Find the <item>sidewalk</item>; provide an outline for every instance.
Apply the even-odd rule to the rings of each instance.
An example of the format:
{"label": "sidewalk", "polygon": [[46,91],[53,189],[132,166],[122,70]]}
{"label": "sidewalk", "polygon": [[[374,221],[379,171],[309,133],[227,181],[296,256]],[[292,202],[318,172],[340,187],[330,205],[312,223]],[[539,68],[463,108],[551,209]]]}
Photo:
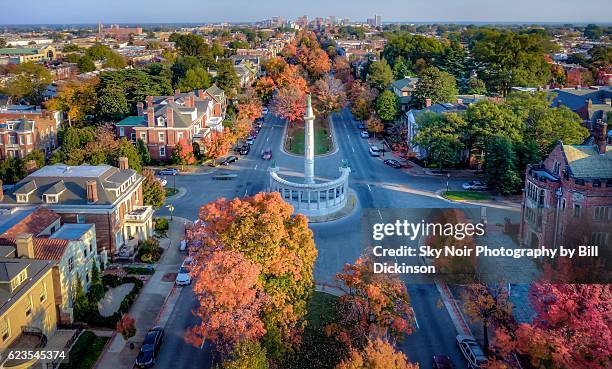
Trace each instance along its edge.
{"label": "sidewalk", "polygon": [[[172,302],[174,296],[174,303],[178,295],[174,286],[174,280],[163,279],[167,273],[175,273],[183,259],[183,255],[179,251],[178,246],[184,234],[184,222],[190,222],[189,220],[175,216],[169,225],[168,237],[160,239],[160,244],[164,251],[154,273],[142,289],[137,299],[128,313],[135,319],[137,334],[126,342],[120,335],[115,334],[107,346],[108,350],[103,353],[95,367],[99,369],[115,369],[132,368],[140,346],[148,329],[156,325],[164,325],[167,318],[161,320],[159,316],[173,309],[164,307]],[[130,349],[129,343],[134,343],[134,349]]]}

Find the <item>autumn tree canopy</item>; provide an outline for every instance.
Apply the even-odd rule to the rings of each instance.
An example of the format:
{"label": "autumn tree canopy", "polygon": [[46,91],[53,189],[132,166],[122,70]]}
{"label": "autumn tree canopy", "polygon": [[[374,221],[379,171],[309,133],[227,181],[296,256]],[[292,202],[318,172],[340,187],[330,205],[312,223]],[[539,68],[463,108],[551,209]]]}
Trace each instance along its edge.
{"label": "autumn tree canopy", "polygon": [[228,129],[224,129],[223,133],[212,129],[209,135],[205,137],[204,142],[204,146],[206,151],[206,155],[214,161],[227,154],[227,153],[231,147],[233,140],[232,134]]}
{"label": "autumn tree canopy", "polygon": [[418,369],[420,365],[410,363],[407,358],[402,352],[398,351],[388,342],[380,338],[377,338],[369,341],[363,350],[352,350],[348,358],[340,363],[335,369]]}
{"label": "autumn tree canopy", "polygon": [[295,86],[289,86],[278,91],[278,93],[272,101],[271,107],[271,111],[276,115],[291,122],[294,122],[303,118],[306,110],[307,101],[306,100],[306,92]]}
{"label": "autumn tree canopy", "polygon": [[341,81],[328,75],[326,78],[320,79],[315,82],[312,88],[312,90],[314,97],[314,106],[317,112],[326,118],[330,114],[340,109],[344,106],[346,99],[346,95],[344,91],[344,87]]}

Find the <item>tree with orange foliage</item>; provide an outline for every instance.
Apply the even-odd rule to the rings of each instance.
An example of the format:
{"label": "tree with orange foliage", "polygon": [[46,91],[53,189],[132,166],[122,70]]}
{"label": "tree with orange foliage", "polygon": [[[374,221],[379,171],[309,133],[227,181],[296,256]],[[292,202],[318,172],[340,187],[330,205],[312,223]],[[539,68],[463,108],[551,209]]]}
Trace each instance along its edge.
{"label": "tree with orange foliage", "polygon": [[243,140],[247,138],[252,130],[252,121],[247,118],[238,118],[232,122],[231,133],[235,140]]}
{"label": "tree with orange foliage", "polygon": [[336,56],[333,63],[334,76],[339,79],[345,84],[349,84],[353,81],[353,77],[350,65],[346,57],[341,56]]}
{"label": "tree with orange foliage", "polygon": [[278,192],[260,193],[250,197],[236,198],[232,200],[220,199],[202,206],[199,212],[199,220],[187,233],[194,259],[200,266],[206,260],[207,250],[221,249],[241,252],[247,260],[261,267],[260,278],[263,284],[263,291],[268,295],[268,300],[263,310],[263,320],[266,332],[262,340],[271,358],[281,358],[294,344],[299,343],[303,326],[303,320],[314,284],[313,269],[317,254],[312,232],[308,227],[307,219],[302,215],[293,215],[293,207],[284,201]]}
{"label": "tree with orange foliage", "polygon": [[309,48],[303,45],[298,50],[297,55],[297,59],[300,64],[308,73],[311,79],[314,80],[321,78],[325,74],[330,72],[331,68],[331,62],[326,52],[320,48],[317,43],[317,47]]}
{"label": "tree with orange foliage", "polygon": [[269,102],[272,98],[274,90],[276,89],[276,85],[274,81],[271,77],[267,76],[263,76],[255,82],[254,88],[259,98],[265,103]]}
{"label": "tree with orange foliage", "polygon": [[273,57],[266,61],[263,65],[263,67],[269,77],[277,84],[278,79],[279,75],[283,72],[288,65],[286,61],[280,57]]}
{"label": "tree with orange foliage", "polygon": [[307,102],[305,91],[295,86],[291,86],[281,89],[271,102],[271,111],[276,115],[291,122],[294,122],[302,118],[305,114]]}
{"label": "tree with orange foliage", "polygon": [[380,133],[384,131],[384,124],[377,115],[373,115],[367,120],[366,124],[366,128],[369,132],[374,134],[375,137],[377,133]]}
{"label": "tree with orange foliage", "polygon": [[407,358],[402,352],[398,351],[388,342],[380,338],[370,339],[362,351],[353,349],[350,353],[348,358],[336,366],[336,369],[418,369],[420,365],[410,363]]}
{"label": "tree with orange foliage", "polygon": [[313,103],[317,112],[324,118],[343,107],[346,101],[346,95],[344,91],[344,87],[341,81],[328,75],[326,78],[318,80],[313,84],[312,91],[314,99]]}
{"label": "tree with orange foliage", "polygon": [[350,88],[348,90],[348,96],[351,103],[351,111],[357,120],[367,120],[371,115],[374,110],[374,103],[378,95],[376,90],[364,84],[360,80],[356,80],[350,84]]}
{"label": "tree with orange foliage", "polygon": [[246,94],[244,94],[239,97],[237,106],[238,112],[238,119],[247,119],[251,122],[262,116],[262,105],[260,100],[256,96],[254,91],[249,90]]}
{"label": "tree with orange foliage", "polygon": [[514,324],[514,320],[512,317],[512,304],[509,299],[509,294],[506,288],[500,283],[495,287],[490,288],[483,284],[471,284],[467,286],[463,294],[463,299],[465,310],[472,321],[481,321],[483,325],[483,332],[484,350],[487,355],[489,352],[489,337],[488,330],[490,326],[499,327],[508,327]]}
{"label": "tree with orange foliage", "polygon": [[303,73],[300,69],[301,67],[293,65],[288,65],[278,76],[276,80],[276,84],[278,88],[291,87],[295,87],[304,91],[308,91],[308,85],[306,81],[302,75]]}
{"label": "tree with orange foliage", "polygon": [[213,165],[215,164],[217,159],[227,154],[232,145],[234,141],[234,138],[230,131],[226,128],[221,132],[213,130],[205,137],[204,142],[205,153],[207,157],[213,159]]}
{"label": "tree with orange foliage", "polygon": [[260,280],[261,266],[246,259],[241,252],[233,250],[224,250],[217,248],[198,253],[197,267],[192,270],[194,285],[193,289],[198,305],[194,313],[202,322],[191,330],[188,336],[188,342],[199,346],[205,340],[210,340],[223,355],[229,354],[235,346],[261,338],[265,332],[264,324],[261,318],[263,308],[267,300]]}
{"label": "tree with orange foliage", "polygon": [[46,102],[46,107],[51,110],[63,111],[66,115],[69,126],[76,125],[80,125],[84,123],[88,115],[93,115],[95,111],[97,102],[97,96],[96,89],[99,83],[99,78],[93,78],[85,81],[70,81],[59,86],[57,96]]}
{"label": "tree with orange foliage", "polygon": [[116,331],[121,334],[124,339],[127,340],[132,337],[135,336],[136,332],[135,321],[132,317],[127,314],[123,314],[121,318],[116,325]]}
{"label": "tree with orange foliage", "polygon": [[195,163],[195,157],[192,144],[185,138],[181,138],[177,143],[173,149],[171,155],[171,160],[174,164],[181,165],[181,167],[185,167],[183,166]]}
{"label": "tree with orange foliage", "polygon": [[369,258],[360,258],[352,265],[346,264],[343,269],[343,273],[336,275],[336,280],[342,283],[341,287],[346,294],[340,297],[337,305],[338,321],[329,325],[326,329],[329,335],[334,335],[348,347],[361,349],[366,345],[368,337],[384,337],[388,335],[396,341],[401,341],[405,335],[413,332],[414,318],[414,312],[410,305],[409,297],[405,286],[400,279],[386,274],[373,273],[373,261]]}

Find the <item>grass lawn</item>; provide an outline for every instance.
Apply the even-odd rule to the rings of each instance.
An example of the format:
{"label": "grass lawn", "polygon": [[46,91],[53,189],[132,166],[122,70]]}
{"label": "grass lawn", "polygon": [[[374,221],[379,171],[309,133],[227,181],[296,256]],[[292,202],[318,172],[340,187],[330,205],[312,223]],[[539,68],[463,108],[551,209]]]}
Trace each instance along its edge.
{"label": "grass lawn", "polygon": [[329,322],[329,320],[333,318],[334,312],[334,305],[338,298],[337,296],[322,292],[315,291],[310,302],[306,319],[310,328],[313,329],[321,328]]}
{"label": "grass lawn", "polygon": [[[328,120],[321,121],[317,120],[314,124],[314,144],[315,146],[314,151],[315,155],[320,155],[329,152],[332,148],[332,144],[329,138],[329,124]],[[291,153],[300,155],[304,154],[305,134],[303,121],[298,123],[294,123],[293,126],[287,129],[287,136],[292,138],[290,141],[287,137],[285,140],[285,149]]]}
{"label": "grass lawn", "polygon": [[93,367],[109,338],[110,337],[102,337],[96,336],[92,331],[85,331],[80,336],[68,354],[68,361],[61,364],[60,369],[89,369]]}
{"label": "grass lawn", "polygon": [[489,194],[479,192],[469,191],[449,191],[445,193],[445,197],[450,200],[460,201],[463,200],[490,200],[491,198]]}
{"label": "grass lawn", "polygon": [[177,192],[178,194],[178,190],[176,190],[171,187],[169,188],[163,188],[165,189],[165,193],[166,197],[168,197],[176,194]]}

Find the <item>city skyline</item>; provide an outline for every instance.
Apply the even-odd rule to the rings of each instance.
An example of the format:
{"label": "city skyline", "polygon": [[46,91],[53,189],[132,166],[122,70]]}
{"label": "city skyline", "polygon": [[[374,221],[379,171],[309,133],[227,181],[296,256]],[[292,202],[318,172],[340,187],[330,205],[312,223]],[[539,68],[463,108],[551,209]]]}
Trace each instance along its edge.
{"label": "city skyline", "polygon": [[543,0],[536,2],[525,0],[518,0],[511,2],[500,1],[470,0],[460,4],[450,0],[439,0],[434,3],[424,0],[412,0],[408,1],[392,0],[374,4],[365,0],[330,2],[314,0],[296,5],[278,0],[256,1],[235,0],[230,10],[226,4],[215,2],[207,3],[196,0],[184,0],[180,6],[168,11],[166,2],[159,0],[125,2],[117,0],[109,0],[103,3],[86,0],[63,0],[60,7],[42,0],[31,0],[31,6],[25,7],[17,3],[8,3],[3,6],[3,11],[0,17],[0,24],[70,24],[109,23],[204,23],[227,22],[254,22],[278,15],[290,20],[306,14],[310,18],[334,15],[354,21],[364,21],[376,14],[382,16],[383,22],[443,22],[506,23],[510,22],[523,23],[553,23],[557,22],[578,23],[610,23],[612,19],[606,19],[603,10],[609,5],[606,0],[585,0],[577,8],[574,2],[567,1]]}

